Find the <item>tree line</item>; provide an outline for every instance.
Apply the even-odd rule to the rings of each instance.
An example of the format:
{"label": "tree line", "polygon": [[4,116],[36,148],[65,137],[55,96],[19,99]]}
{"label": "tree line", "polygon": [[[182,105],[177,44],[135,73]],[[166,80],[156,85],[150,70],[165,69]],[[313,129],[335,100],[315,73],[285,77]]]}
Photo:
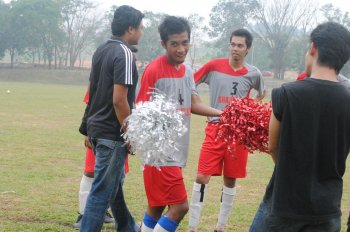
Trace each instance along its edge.
{"label": "tree line", "polygon": [[[251,31],[254,36],[253,46],[246,60],[263,70],[270,70],[276,79],[283,79],[286,70],[302,71],[304,67],[304,56],[308,46],[308,35],[315,25],[324,21],[333,21],[338,22],[350,29],[350,21],[349,12],[336,8],[331,3],[320,7],[312,0],[219,0],[209,14],[209,25],[205,25],[205,20],[203,16],[196,14],[191,14],[187,18],[192,26],[191,49],[188,56],[189,62],[194,68],[211,59],[228,56],[229,37],[233,30],[244,27]],[[84,60],[91,60],[91,55],[98,45],[104,42],[110,35],[110,25],[113,13],[117,6],[113,6],[106,12],[102,14],[96,10],[96,5],[89,0],[13,0],[8,3],[0,0],[0,60],[4,58],[5,54],[9,55],[13,68],[17,58],[33,64],[40,64],[50,69],[71,69],[82,66]],[[138,46],[137,59],[145,64],[163,53],[157,28],[165,14],[145,11],[145,25],[144,34]],[[349,64],[341,71],[346,75],[350,74]]]}

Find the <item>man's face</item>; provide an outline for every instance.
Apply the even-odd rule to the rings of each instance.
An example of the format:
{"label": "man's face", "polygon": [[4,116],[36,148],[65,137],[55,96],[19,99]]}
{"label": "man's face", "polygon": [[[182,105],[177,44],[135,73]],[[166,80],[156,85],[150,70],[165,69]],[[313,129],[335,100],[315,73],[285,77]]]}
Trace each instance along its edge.
{"label": "man's face", "polygon": [[182,32],[184,33],[170,35],[168,38],[167,42],[165,43],[162,42],[162,46],[166,49],[166,54],[168,59],[171,64],[175,65],[182,64],[185,60],[188,51],[190,46],[190,42],[189,37],[187,32]]}
{"label": "man's face", "polygon": [[232,60],[237,61],[235,62],[244,61],[245,57],[250,49],[247,47],[245,37],[237,36],[232,36],[230,44],[229,49]]}
{"label": "man's face", "polygon": [[143,34],[143,28],[144,30],[143,21],[141,21],[140,25],[136,28],[130,28],[129,30],[131,34],[131,38],[130,45],[136,45],[138,44],[140,39]]}

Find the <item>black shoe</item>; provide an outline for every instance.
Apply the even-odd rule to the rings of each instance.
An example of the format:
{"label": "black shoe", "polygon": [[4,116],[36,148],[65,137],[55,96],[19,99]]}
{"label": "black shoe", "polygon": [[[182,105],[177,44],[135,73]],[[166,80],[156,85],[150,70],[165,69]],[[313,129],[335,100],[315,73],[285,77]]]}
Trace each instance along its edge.
{"label": "black shoe", "polygon": [[104,223],[114,223],[115,221],[112,215],[107,211],[106,212],[104,219]]}
{"label": "black shoe", "polygon": [[83,215],[79,213],[78,216],[77,220],[76,221],[73,225],[73,228],[78,229],[80,229],[82,221],[82,219]]}

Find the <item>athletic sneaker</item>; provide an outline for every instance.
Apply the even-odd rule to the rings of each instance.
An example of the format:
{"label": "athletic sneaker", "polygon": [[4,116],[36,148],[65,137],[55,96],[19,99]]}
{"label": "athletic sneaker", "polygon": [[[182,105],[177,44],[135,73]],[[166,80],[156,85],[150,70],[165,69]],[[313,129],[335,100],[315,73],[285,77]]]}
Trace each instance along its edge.
{"label": "athletic sneaker", "polygon": [[104,222],[105,223],[114,223],[115,222],[113,216],[107,211],[105,215]]}
{"label": "athletic sneaker", "polygon": [[[73,225],[73,228],[78,229],[80,229],[82,221],[83,215],[79,213],[78,216],[78,217],[76,221]],[[114,219],[111,214],[107,211],[105,215],[104,222],[105,223],[114,223]]]}
{"label": "athletic sneaker", "polygon": [[224,230],[222,229],[215,229],[214,232],[224,232]]}
{"label": "athletic sneaker", "polygon": [[78,229],[80,229],[82,221],[82,219],[83,215],[79,213],[78,216],[77,220],[76,221],[73,225],[73,228]]}

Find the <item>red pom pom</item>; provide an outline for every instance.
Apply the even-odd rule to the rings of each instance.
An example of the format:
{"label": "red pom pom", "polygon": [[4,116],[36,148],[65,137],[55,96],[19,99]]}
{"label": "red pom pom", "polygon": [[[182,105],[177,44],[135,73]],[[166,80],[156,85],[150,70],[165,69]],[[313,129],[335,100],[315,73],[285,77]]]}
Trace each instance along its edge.
{"label": "red pom pom", "polygon": [[252,153],[257,150],[261,152],[268,152],[268,131],[271,112],[272,108],[270,103],[256,103],[252,98],[233,98],[232,102],[228,105],[227,105],[222,114],[219,121],[219,128],[217,137],[222,139],[228,147],[228,150],[232,151],[232,147],[236,144],[242,144],[247,148],[248,152]]}

